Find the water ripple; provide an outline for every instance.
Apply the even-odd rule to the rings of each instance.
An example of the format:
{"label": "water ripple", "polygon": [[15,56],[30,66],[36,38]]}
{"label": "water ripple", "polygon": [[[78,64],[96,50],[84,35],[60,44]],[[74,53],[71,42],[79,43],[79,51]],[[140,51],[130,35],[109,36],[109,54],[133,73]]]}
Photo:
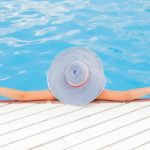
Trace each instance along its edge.
{"label": "water ripple", "polygon": [[101,58],[103,61],[105,70],[108,80],[108,87],[117,88],[128,88],[148,85],[150,80],[149,76],[150,60],[150,53],[149,49],[150,45],[150,8],[149,10],[150,1],[142,0],[120,0],[118,4],[117,0],[112,0],[107,3],[103,0],[64,0],[60,1],[48,0],[44,1],[40,0],[32,0],[28,3],[24,0],[15,0],[11,1],[1,0],[0,3],[0,85],[10,85],[8,84],[24,87],[22,80],[26,82],[36,83],[41,78],[39,86],[32,84],[30,88],[35,88],[47,87],[45,80],[45,74],[52,60],[56,54],[68,47],[77,46],[81,46],[93,49]]}

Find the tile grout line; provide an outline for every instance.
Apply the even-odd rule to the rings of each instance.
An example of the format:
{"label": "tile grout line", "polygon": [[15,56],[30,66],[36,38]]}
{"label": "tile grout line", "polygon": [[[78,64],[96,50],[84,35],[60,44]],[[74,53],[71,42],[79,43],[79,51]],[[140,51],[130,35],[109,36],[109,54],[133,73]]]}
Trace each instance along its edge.
{"label": "tile grout line", "polygon": [[4,113],[1,113],[0,116],[1,116],[14,112],[24,109],[32,107],[36,105],[37,104],[34,104],[27,106],[17,109]]}
{"label": "tile grout line", "polygon": [[[18,131],[16,130],[21,129],[32,126],[33,125],[35,125],[42,122],[47,121],[51,119],[54,119],[58,117],[72,113],[77,111],[82,110],[88,107],[89,106],[81,108],[80,108],[76,110],[71,111],[61,114],[60,115],[49,118],[43,120],[35,123],[33,124],[28,125],[14,130],[1,134],[0,135],[0,136],[10,133],[14,131]],[[97,113],[91,114],[94,115],[100,112],[95,112]],[[107,110],[111,109],[109,108],[107,109],[105,110]],[[77,119],[78,120],[73,120],[75,121],[79,120]],[[115,108],[113,107],[112,107],[110,108]],[[56,106],[55,108],[57,108]],[[84,118],[83,116],[82,118]],[[117,106],[118,106],[118,105],[117,104]],[[120,106],[120,105],[119,104],[119,106]],[[116,106],[115,105],[115,107],[116,107]],[[49,109],[48,108],[48,110],[49,110]],[[55,128],[55,127],[54,126],[54,128]]]}
{"label": "tile grout line", "polygon": [[[42,120],[32,124],[30,124],[26,126],[19,128],[16,129],[2,134],[0,134],[0,136],[6,135],[6,134],[14,132],[25,128],[28,127],[38,124],[39,124],[46,121],[57,118],[58,117],[68,114],[75,112],[79,110],[81,110],[85,108],[86,107],[82,108],[79,108],[79,109],[68,112],[61,114],[57,116],[53,116],[53,117]],[[57,107],[56,106],[56,108],[57,108]],[[54,126],[54,128],[55,128],[55,127]]]}
{"label": "tile grout line", "polygon": [[[131,125],[146,119],[150,118],[150,115],[145,117],[132,122],[119,127],[119,128],[114,129],[103,133],[94,137],[90,138],[79,143],[73,145],[65,149],[66,150],[68,150],[73,147],[80,145],[89,141],[95,139],[99,137],[110,133],[120,129]],[[98,150],[105,149],[103,148],[110,147],[106,145],[106,146],[103,147],[99,149],[96,150]],[[118,142],[113,142],[116,143]],[[114,144],[109,144],[112,145]],[[150,128],[149,129],[150,131]]]}
{"label": "tile grout line", "polygon": [[6,104],[0,105],[0,107],[4,107],[8,105],[10,105],[10,103],[8,103]]}
{"label": "tile grout line", "polygon": [[150,142],[149,140],[148,142],[146,142],[142,144],[132,148],[131,150],[135,150],[139,148],[139,147],[143,147],[145,145],[149,144]]}
{"label": "tile grout line", "polygon": [[[70,122],[68,123],[62,124],[64,125],[57,126],[53,128],[48,129],[35,134],[25,137],[21,139],[16,140],[6,144],[0,146],[1,147],[7,146],[7,145],[18,142],[19,141],[21,141],[34,136],[38,135],[47,131],[54,130],[52,129],[59,128],[60,127],[74,122],[77,121],[84,119],[88,117],[91,117],[93,115],[88,115],[88,116],[81,118],[83,119],[78,119]],[[111,108],[112,109],[116,107],[118,107],[122,105],[126,105],[125,104],[121,104],[121,105],[118,106],[118,105],[114,107]],[[103,111],[99,112],[100,113],[106,111],[110,110],[110,108],[107,110],[107,109]],[[56,115],[56,117],[57,117],[57,116]],[[60,136],[60,138],[61,138],[61,137]]]}
{"label": "tile grout line", "polygon": [[[63,139],[64,141],[63,137],[64,139],[64,136],[61,137],[59,137],[50,141],[43,143],[35,147],[41,147],[39,146],[45,145],[49,143],[51,143],[60,139]],[[72,121],[74,122],[69,122],[69,123],[58,126],[56,128],[69,124],[80,120],[85,119],[89,117],[93,116],[93,114],[92,115],[89,115],[81,118],[77,120]],[[78,133],[79,132],[87,129],[92,127],[93,125],[91,126],[87,127],[74,132],[70,133],[66,135],[65,136],[66,136]],[[124,104],[121,105],[113,107],[110,109],[110,108],[100,112],[94,114],[95,115],[99,114],[100,113],[104,113],[102,112],[108,111],[112,109],[114,109],[121,106],[126,105]],[[96,124],[93,126],[97,126],[97,124]],[[107,121],[108,121],[110,120],[105,120]],[[100,122],[100,123],[104,123],[102,122]],[[105,123],[105,121],[104,122]]]}
{"label": "tile grout line", "polygon": [[[141,134],[150,130],[150,128],[143,130],[134,134],[122,139],[112,143],[103,147],[99,149],[96,150],[102,150],[113,145],[123,141],[128,140],[128,139],[140,134]],[[142,120],[146,120],[144,119],[150,118],[150,116],[148,116],[147,117],[140,119]]]}
{"label": "tile grout line", "polygon": [[[86,140],[79,143],[75,144],[71,146],[66,149],[70,148],[88,141],[95,138],[97,138],[97,136]],[[119,115],[119,117],[118,116],[111,119],[112,120],[121,117],[121,116],[124,116],[127,114],[137,111],[137,110],[140,110],[141,108],[140,109],[137,109],[133,111],[128,112],[128,113],[122,115]],[[149,107],[149,105],[146,105],[146,106],[142,107],[142,109],[145,108],[148,106]],[[101,123],[100,124],[104,123],[110,120],[107,120]],[[97,124],[93,126],[97,126]],[[99,135],[98,136],[101,136],[101,134]],[[65,136],[63,137],[64,138]],[[99,125],[99,124],[98,124]],[[118,129],[118,128],[117,129]],[[84,130],[85,130],[85,129]],[[116,129],[115,129],[116,130]],[[111,132],[111,131],[110,132]],[[106,132],[107,133],[107,132]],[[109,133],[109,132],[108,132]],[[75,133],[76,134],[76,133]],[[103,134],[104,134],[104,133]],[[68,136],[68,135],[67,135]]]}
{"label": "tile grout line", "polygon": [[60,105],[58,106],[57,106],[43,110],[42,111],[31,114],[18,118],[4,122],[0,124],[0,126],[3,125],[10,123],[13,123],[11,122],[15,121],[28,117],[38,114],[42,112],[46,112],[47,111],[52,110],[61,106],[62,106],[64,105]]}
{"label": "tile grout line", "polygon": [[[11,131],[3,133],[4,134],[0,134],[0,136],[10,133],[16,131],[18,131],[18,129],[20,130],[21,129],[25,129],[23,128],[29,127],[33,125],[39,124],[39,123],[50,120],[50,119],[54,119],[58,117],[72,113],[77,111],[82,110],[88,107],[89,106],[86,107],[77,109],[77,110],[70,111],[65,113],[61,114],[60,115],[45,119],[35,123],[22,127]],[[125,104],[120,104],[122,105],[118,105],[114,107],[114,106],[109,108],[102,111],[101,112],[102,112],[105,111],[109,110],[110,109],[124,105]],[[93,113],[92,115],[97,115],[95,114],[101,113],[99,112],[95,112],[97,113]],[[85,116],[81,118],[80,119],[85,119],[83,118],[90,116],[88,115],[86,116]],[[74,123],[74,121],[78,121],[79,119],[77,119],[73,121]],[[73,122],[69,122],[67,122],[69,123],[65,123],[68,124]],[[56,106],[55,108],[57,108]],[[39,111],[38,113],[40,113]],[[27,117],[29,117],[28,115]]]}

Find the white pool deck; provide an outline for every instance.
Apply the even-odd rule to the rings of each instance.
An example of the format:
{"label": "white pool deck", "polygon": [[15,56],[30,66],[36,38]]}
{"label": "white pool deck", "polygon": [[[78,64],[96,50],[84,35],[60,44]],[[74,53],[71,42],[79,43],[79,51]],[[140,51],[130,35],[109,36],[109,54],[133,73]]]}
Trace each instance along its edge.
{"label": "white pool deck", "polygon": [[150,101],[145,102],[130,102],[114,103],[110,102],[104,103],[91,103],[85,106],[79,106],[65,105],[61,103],[54,104],[48,103],[0,103],[0,150],[150,150]]}

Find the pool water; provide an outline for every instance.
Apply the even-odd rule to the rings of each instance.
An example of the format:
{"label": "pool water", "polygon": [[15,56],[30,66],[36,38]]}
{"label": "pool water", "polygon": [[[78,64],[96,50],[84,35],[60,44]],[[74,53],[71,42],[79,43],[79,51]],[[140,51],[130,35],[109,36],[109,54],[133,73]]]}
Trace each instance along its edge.
{"label": "pool water", "polygon": [[107,80],[106,88],[114,90],[125,90],[135,88],[150,86],[150,0],[119,0],[121,1],[111,0],[107,2],[104,0],[47,0],[44,1],[40,0],[32,0],[28,1],[22,0],[1,0],[0,3],[0,87],[5,87],[14,88],[22,90],[42,90],[48,88],[46,76],[47,71],[54,57],[60,52],[68,48],[76,46],[85,47],[91,49],[102,59]]}

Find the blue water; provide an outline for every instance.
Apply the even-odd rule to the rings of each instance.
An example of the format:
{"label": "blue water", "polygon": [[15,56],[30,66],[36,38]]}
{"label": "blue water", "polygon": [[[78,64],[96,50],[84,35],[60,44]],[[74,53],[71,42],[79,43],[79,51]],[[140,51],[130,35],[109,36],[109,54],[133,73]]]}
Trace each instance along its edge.
{"label": "blue water", "polygon": [[54,57],[60,52],[68,48],[75,46],[86,47],[96,52],[98,56],[102,59],[107,79],[106,88],[116,90],[125,90],[135,88],[150,86],[150,0],[119,0],[121,1],[111,0],[107,1],[103,0],[44,0],[31,0],[27,1],[23,0],[1,0],[0,3],[0,87],[16,88],[22,90],[40,90],[47,89],[46,73]]}

